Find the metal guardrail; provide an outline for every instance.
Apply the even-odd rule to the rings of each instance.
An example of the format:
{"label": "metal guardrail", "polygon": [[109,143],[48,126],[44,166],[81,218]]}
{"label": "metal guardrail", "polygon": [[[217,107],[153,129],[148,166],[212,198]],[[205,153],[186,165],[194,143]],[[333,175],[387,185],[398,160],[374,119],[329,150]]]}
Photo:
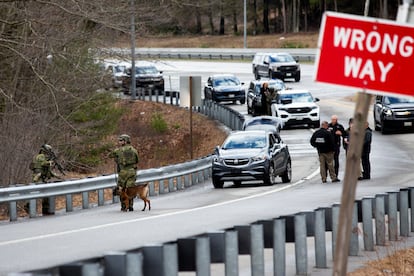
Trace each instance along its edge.
{"label": "metal guardrail", "polygon": [[[18,216],[17,203],[20,201],[29,201],[29,217],[33,218],[37,216],[37,204],[36,199],[49,197],[50,207],[49,212],[55,212],[55,196],[66,196],[66,212],[73,212],[73,194],[82,194],[82,208],[87,209],[92,206],[89,202],[89,193],[93,192],[97,192],[98,200],[97,205],[102,207],[105,203],[104,196],[104,189],[113,189],[116,185],[116,174],[104,176],[34,185],[35,184],[27,185],[22,184],[0,189],[0,203],[9,203],[9,213],[10,221],[16,221]],[[176,191],[202,182],[211,176],[211,156],[207,156],[202,158],[183,163],[157,168],[142,170],[137,171],[137,184],[149,183],[150,196]],[[194,107],[194,111],[199,112],[226,125],[233,130],[241,129],[244,119],[242,115],[235,111],[227,107],[205,99],[202,106],[198,107]],[[166,98],[171,96],[165,94],[160,96],[146,95],[140,91],[138,95],[141,100],[152,101],[159,102],[159,97],[163,97],[165,103]],[[113,197],[112,203],[119,202],[119,197]],[[179,97],[179,93],[169,93],[172,95]],[[170,104],[175,105],[174,100],[171,99]]]}
{"label": "metal guardrail", "polygon": [[[314,62],[317,51],[317,49],[309,48],[274,48],[270,49],[256,48],[247,49],[239,48],[135,48],[135,54],[137,58],[168,59],[195,59],[218,60],[247,60],[251,61],[257,52],[287,52],[297,59],[301,62]],[[124,56],[129,58],[131,55],[130,49],[122,48],[104,48],[99,50],[98,56]]]}
{"label": "metal guardrail", "polygon": [[[239,276],[239,255],[250,255],[251,275],[265,276],[265,267],[273,267],[273,275],[278,276],[292,275],[287,273],[286,244],[294,244],[295,252],[295,275],[310,275],[309,266],[320,270],[329,269],[327,260],[333,260],[334,255],[328,256],[328,251],[335,252],[335,243],[339,225],[339,204],[335,204],[330,207],[320,208],[313,211],[299,213],[262,220],[246,225],[239,225],[228,229],[205,233],[194,236],[182,238],[161,244],[144,246],[127,251],[115,252],[109,252],[100,257],[36,271],[21,273],[13,273],[13,276],[68,275],[123,275],[176,276],[180,272],[194,272],[198,275],[212,275],[212,264],[224,264],[224,272],[226,276]],[[378,252],[378,247],[386,247],[399,242],[405,243],[402,238],[409,237],[410,231],[414,231],[414,223],[412,207],[414,203],[414,186],[403,189],[356,200],[353,215],[353,230],[351,234],[349,249],[349,256],[363,256],[360,251],[360,241],[363,241],[363,250],[367,252]],[[273,254],[271,258],[265,258],[265,249],[273,249]],[[331,243],[327,242],[327,233],[332,233]],[[308,244],[314,244],[315,250],[308,250]],[[314,265],[309,264],[310,259],[314,259]]]}

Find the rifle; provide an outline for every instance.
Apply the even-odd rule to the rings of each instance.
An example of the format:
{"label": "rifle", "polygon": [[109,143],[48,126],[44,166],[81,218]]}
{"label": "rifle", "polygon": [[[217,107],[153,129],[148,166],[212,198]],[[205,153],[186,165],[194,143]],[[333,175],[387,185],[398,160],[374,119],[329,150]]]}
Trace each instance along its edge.
{"label": "rifle", "polygon": [[67,175],[64,172],[63,168],[58,161],[57,158],[56,154],[51,150],[46,147],[43,147],[43,148],[46,152],[47,156],[48,154],[49,160],[50,160],[54,162],[53,168],[55,167],[59,170],[62,175]]}

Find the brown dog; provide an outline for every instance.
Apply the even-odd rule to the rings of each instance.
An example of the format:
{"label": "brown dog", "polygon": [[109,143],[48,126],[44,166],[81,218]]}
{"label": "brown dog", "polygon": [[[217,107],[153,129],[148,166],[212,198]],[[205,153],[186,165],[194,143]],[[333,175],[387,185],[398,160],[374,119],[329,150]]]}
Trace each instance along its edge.
{"label": "brown dog", "polygon": [[150,201],[148,198],[149,194],[149,190],[148,183],[147,183],[143,185],[138,185],[133,187],[121,188],[120,186],[119,191],[120,199],[125,205],[127,211],[129,208],[129,204],[130,200],[132,200],[136,197],[138,197],[144,201],[144,207],[141,211],[145,211],[148,202],[149,211],[150,209],[151,211],[151,206]]}

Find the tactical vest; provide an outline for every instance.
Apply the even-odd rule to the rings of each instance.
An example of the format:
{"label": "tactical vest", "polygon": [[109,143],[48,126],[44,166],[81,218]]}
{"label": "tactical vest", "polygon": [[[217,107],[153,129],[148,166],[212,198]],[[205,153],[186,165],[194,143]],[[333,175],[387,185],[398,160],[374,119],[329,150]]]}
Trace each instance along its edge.
{"label": "tactical vest", "polygon": [[136,153],[131,146],[127,146],[119,149],[118,160],[118,164],[120,165],[121,169],[125,168],[129,168],[133,165],[137,163],[137,157]]}

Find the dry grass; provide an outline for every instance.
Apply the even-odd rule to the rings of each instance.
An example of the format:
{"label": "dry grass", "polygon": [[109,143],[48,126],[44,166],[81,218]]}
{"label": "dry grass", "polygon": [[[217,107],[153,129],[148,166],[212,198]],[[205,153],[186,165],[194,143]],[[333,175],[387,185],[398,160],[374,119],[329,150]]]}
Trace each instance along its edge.
{"label": "dry grass", "polygon": [[[178,36],[174,37],[170,36],[158,36],[138,37],[136,41],[136,47],[141,48],[153,47],[154,48],[244,48],[244,40],[243,35],[239,36],[228,35],[218,36],[205,35],[203,36]],[[246,39],[247,48],[317,48],[318,33],[298,33],[296,34],[275,34],[269,35],[247,36]],[[129,47],[129,39],[125,39],[115,43],[114,47]]]}

